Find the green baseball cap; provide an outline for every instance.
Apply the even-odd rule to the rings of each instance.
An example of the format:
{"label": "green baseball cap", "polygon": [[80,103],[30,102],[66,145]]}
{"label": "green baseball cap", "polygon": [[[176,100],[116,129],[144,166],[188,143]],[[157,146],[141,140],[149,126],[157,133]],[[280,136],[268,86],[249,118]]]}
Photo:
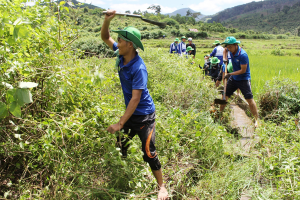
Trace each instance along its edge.
{"label": "green baseball cap", "polygon": [[216,64],[220,63],[220,61],[217,57],[213,57],[212,59],[211,57],[211,64]]}
{"label": "green baseball cap", "polygon": [[190,46],[188,46],[186,49],[186,51],[188,51],[195,50]]}
{"label": "green baseball cap", "polygon": [[234,72],[233,71],[233,66],[231,62],[227,65],[227,71],[230,73]]}
{"label": "green baseball cap", "polygon": [[222,44],[228,45],[233,44],[240,44],[240,41],[237,41],[235,37],[231,36],[229,36],[229,38],[228,36]]}
{"label": "green baseball cap", "polygon": [[176,41],[179,42],[179,39],[177,38],[173,41],[176,42]]}
{"label": "green baseball cap", "polygon": [[213,42],[214,45],[221,44],[219,40],[215,40],[214,44]]}
{"label": "green baseball cap", "polygon": [[112,30],[112,31],[117,33],[123,36],[132,42],[138,47],[144,51],[144,49],[143,45],[141,41],[141,34],[139,30],[133,27],[129,26],[130,27],[127,27],[122,30]]}
{"label": "green baseball cap", "polygon": [[184,36],[182,36],[181,39],[186,39],[186,37]]}

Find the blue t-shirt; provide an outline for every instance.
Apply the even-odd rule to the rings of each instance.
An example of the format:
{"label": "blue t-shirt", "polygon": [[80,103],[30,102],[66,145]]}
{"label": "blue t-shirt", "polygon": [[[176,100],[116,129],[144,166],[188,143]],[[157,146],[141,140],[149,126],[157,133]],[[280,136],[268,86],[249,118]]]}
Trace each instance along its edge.
{"label": "blue t-shirt", "polygon": [[220,46],[215,47],[210,55],[210,57],[217,57],[220,61],[220,62],[221,67],[223,63],[223,53],[224,49],[223,47],[219,45]]}
{"label": "blue t-shirt", "polygon": [[[132,90],[136,89],[139,90],[143,90],[141,96],[140,101],[133,115],[147,115],[153,113],[155,110],[155,106],[147,88],[147,81],[148,75],[146,67],[144,62],[141,57],[137,54],[130,62],[125,65],[123,65],[124,60],[123,56],[119,56],[120,62],[118,71],[123,92],[125,101],[126,109],[132,97]],[[118,49],[116,41],[113,45],[113,50],[115,51]]]}
{"label": "blue t-shirt", "polygon": [[186,52],[186,44],[184,42],[180,42],[178,45],[178,53],[181,54],[185,52]]}
{"label": "blue t-shirt", "polygon": [[179,45],[174,42],[174,44],[173,42],[170,46],[170,53],[179,53],[178,48]]}
{"label": "blue t-shirt", "polygon": [[234,55],[230,52],[231,57],[232,61],[233,68],[233,72],[240,70],[241,70],[241,65],[243,65],[247,64],[247,68],[245,73],[243,74],[237,75],[233,75],[233,79],[237,81],[246,80],[250,80],[251,78],[250,74],[250,70],[249,59],[247,53],[240,47],[238,47],[238,49],[237,53],[233,56]]}

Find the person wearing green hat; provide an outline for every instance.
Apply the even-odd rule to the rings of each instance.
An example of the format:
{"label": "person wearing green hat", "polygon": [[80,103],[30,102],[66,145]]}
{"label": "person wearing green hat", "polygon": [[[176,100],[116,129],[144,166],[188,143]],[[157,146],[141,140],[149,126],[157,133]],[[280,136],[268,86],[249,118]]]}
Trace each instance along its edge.
{"label": "person wearing green hat", "polygon": [[186,37],[184,36],[181,37],[181,42],[179,44],[179,54],[181,54],[181,55],[185,53],[186,51],[186,43],[185,45]]}
{"label": "person wearing green hat", "polygon": [[170,49],[169,53],[174,53],[178,54],[179,53],[179,49],[178,44],[179,40],[177,37],[171,45],[170,44]]}
{"label": "person wearing green hat", "polygon": [[224,48],[222,47],[220,42],[218,41],[220,40],[214,40],[216,41],[212,44],[216,46],[215,47],[210,55],[210,57],[216,57],[220,60],[220,64],[222,67],[223,61],[223,54]]}
{"label": "person wearing green hat", "polygon": [[186,49],[186,54],[188,55],[192,55],[192,51],[195,50],[190,46],[189,45]]}
{"label": "person wearing green hat", "polygon": [[233,69],[231,61],[227,66],[227,68],[228,69],[225,69],[226,67],[226,66],[223,62],[222,69],[221,71],[220,69],[220,72],[216,80],[216,87],[220,87],[219,86],[222,80],[224,81],[225,74],[225,70],[226,70],[228,71],[226,72],[229,73],[233,72]]}
{"label": "person wearing green hat", "polygon": [[212,80],[216,82],[216,80],[218,76],[220,69],[220,60],[216,57],[212,57],[210,60],[209,75],[210,77],[211,75]]}
{"label": "person wearing green hat", "polygon": [[101,30],[101,38],[111,49],[119,51],[116,63],[124,97],[125,100],[126,110],[124,114],[116,124],[110,125],[107,129],[107,131],[113,134],[117,132],[117,144],[121,150],[123,157],[127,157],[128,143],[135,135],[138,135],[142,143],[142,150],[144,154],[143,158],[150,166],[160,188],[158,195],[158,199],[168,199],[168,193],[163,182],[161,165],[156,151],[155,142],[155,106],[147,88],[148,75],[146,67],[144,62],[137,52],[137,48],[144,49],[141,39],[141,35],[139,30],[133,27],[128,27],[121,30],[112,31],[118,33],[118,43],[113,40],[109,32],[109,26],[111,21],[115,16],[116,11],[108,10],[105,17]]}
{"label": "person wearing green hat", "polygon": [[[194,49],[190,46],[189,45],[186,49],[186,53],[185,51],[184,55],[185,53],[187,60],[191,54],[192,56],[192,52]],[[191,64],[194,64],[196,62],[192,61]]]}
{"label": "person wearing green hat", "polygon": [[209,70],[210,64],[210,60],[212,59],[209,58],[209,54],[205,55],[204,58],[205,62],[203,68],[204,75],[208,75],[209,73],[208,68]]}
{"label": "person wearing green hat", "polygon": [[195,58],[196,52],[196,45],[192,42],[192,38],[190,36],[188,39],[188,44],[186,46],[187,49],[189,45],[190,46],[193,48],[193,49],[191,53],[193,56],[193,58]]}
{"label": "person wearing green hat", "polygon": [[[239,89],[248,103],[250,108],[250,110],[253,115],[255,119],[255,127],[259,126],[258,125],[258,112],[256,104],[253,98],[251,87],[251,83],[250,66],[249,59],[247,53],[237,44],[240,44],[240,41],[238,41],[232,36],[227,37],[223,43],[221,43],[225,45],[225,62],[229,62],[226,56],[229,51],[232,61],[232,66],[233,72],[228,73],[224,78],[228,79],[226,91],[226,100],[238,89]],[[221,106],[221,112],[225,108],[225,104]]]}

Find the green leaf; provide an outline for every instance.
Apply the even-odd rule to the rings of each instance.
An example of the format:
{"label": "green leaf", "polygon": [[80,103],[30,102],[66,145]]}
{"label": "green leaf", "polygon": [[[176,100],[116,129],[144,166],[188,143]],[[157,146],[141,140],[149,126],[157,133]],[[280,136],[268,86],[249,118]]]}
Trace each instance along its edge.
{"label": "green leaf", "polygon": [[54,32],[57,32],[57,28],[55,26],[51,26],[51,30]]}
{"label": "green leaf", "polygon": [[25,26],[21,26],[18,31],[18,37],[20,37],[24,38],[28,37],[29,33],[28,27],[27,29]]}
{"label": "green leaf", "polygon": [[64,7],[64,8],[69,14],[69,8],[68,7]]}
{"label": "green leaf", "polygon": [[33,88],[38,86],[38,83],[30,82],[19,82],[19,88]]}
{"label": "green leaf", "polygon": [[50,39],[54,42],[57,49],[59,50],[61,46],[59,42],[58,43],[57,39],[51,37]]}
{"label": "green leaf", "polygon": [[10,89],[7,91],[6,98],[7,102],[10,103],[17,100],[16,93],[16,89]]}
{"label": "green leaf", "polygon": [[15,43],[15,41],[13,37],[9,37],[7,41],[10,46],[13,46]]}
{"label": "green leaf", "polygon": [[8,112],[7,105],[5,103],[1,102],[0,103],[0,118],[4,118],[8,116]]}
{"label": "green leaf", "polygon": [[9,109],[10,112],[16,117],[21,118],[21,106],[15,101],[11,103]]}
{"label": "green leaf", "polygon": [[18,37],[20,27],[15,27],[13,32],[13,36],[15,40],[17,40],[19,36]]}
{"label": "green leaf", "polygon": [[202,135],[203,134],[199,131],[197,131],[195,136],[198,137]]}
{"label": "green leaf", "polygon": [[49,55],[50,54],[50,50],[48,46],[44,51],[45,53]]}
{"label": "green leaf", "polygon": [[30,91],[28,90],[30,89],[17,89],[17,90],[16,94],[17,92],[18,103],[21,107],[22,106],[26,103],[30,103],[34,102],[32,100],[32,95]]}
{"label": "green leaf", "polygon": [[61,6],[65,4],[65,1],[61,1],[59,5]]}

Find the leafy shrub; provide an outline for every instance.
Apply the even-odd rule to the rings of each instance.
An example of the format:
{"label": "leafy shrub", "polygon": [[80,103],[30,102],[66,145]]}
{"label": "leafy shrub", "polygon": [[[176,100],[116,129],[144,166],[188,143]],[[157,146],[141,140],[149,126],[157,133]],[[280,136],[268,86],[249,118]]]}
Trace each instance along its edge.
{"label": "leafy shrub", "polygon": [[180,30],[176,29],[172,29],[171,32],[172,35],[176,37],[179,37],[181,34]]}
{"label": "leafy shrub", "polygon": [[141,39],[158,39],[163,37],[164,34],[166,36],[167,34],[163,31],[159,29],[158,29],[154,31],[142,31],[141,34]]}
{"label": "leafy shrub", "polygon": [[171,18],[166,18],[161,21],[161,22],[165,23],[170,26],[177,26],[175,25],[179,26],[179,23],[175,20]]}
{"label": "leafy shrub", "polygon": [[277,35],[277,37],[275,38],[280,39],[288,39],[288,36],[286,35]]}
{"label": "leafy shrub", "polygon": [[259,104],[261,116],[268,120],[270,120],[279,123],[286,120],[300,112],[300,88],[297,86],[298,84],[288,79],[280,80],[274,79],[273,81],[269,81],[265,84],[263,94],[259,98]]}
{"label": "leafy shrub", "polygon": [[285,55],[285,51],[282,50],[277,48],[278,49],[275,49],[271,51],[271,55],[280,56],[284,56]]}
{"label": "leafy shrub", "polygon": [[95,32],[100,32],[101,30],[101,26],[99,26],[95,28],[94,31]]}
{"label": "leafy shrub", "polygon": [[196,39],[197,38],[204,38],[208,37],[208,36],[207,32],[201,31],[203,32],[197,32],[189,31],[187,32],[183,32],[182,35],[185,35],[187,37],[191,37]]}
{"label": "leafy shrub", "polygon": [[83,37],[79,39],[72,44],[72,49],[76,50],[77,49],[83,51],[86,56],[92,56],[101,54],[105,54],[107,56],[111,56],[113,55],[113,51],[98,37],[88,36],[90,37]]}

